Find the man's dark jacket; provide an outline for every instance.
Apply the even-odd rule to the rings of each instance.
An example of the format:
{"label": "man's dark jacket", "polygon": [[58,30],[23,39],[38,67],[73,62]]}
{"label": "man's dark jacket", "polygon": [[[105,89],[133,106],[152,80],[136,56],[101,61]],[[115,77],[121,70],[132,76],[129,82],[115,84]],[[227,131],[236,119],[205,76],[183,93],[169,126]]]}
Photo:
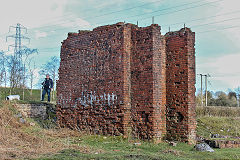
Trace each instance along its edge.
{"label": "man's dark jacket", "polygon": [[53,88],[53,82],[51,78],[47,79],[46,77],[43,83],[42,82],[43,88],[44,90],[45,88],[45,90]]}

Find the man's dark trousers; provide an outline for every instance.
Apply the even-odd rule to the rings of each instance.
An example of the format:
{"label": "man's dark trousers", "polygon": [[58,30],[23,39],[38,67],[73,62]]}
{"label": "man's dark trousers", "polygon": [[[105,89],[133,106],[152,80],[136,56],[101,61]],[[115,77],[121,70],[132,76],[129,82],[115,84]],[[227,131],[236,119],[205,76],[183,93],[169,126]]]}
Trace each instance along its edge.
{"label": "man's dark trousers", "polygon": [[50,102],[50,95],[51,89],[43,89],[42,96],[42,101],[44,101],[45,94],[47,93],[48,97],[48,102]]}

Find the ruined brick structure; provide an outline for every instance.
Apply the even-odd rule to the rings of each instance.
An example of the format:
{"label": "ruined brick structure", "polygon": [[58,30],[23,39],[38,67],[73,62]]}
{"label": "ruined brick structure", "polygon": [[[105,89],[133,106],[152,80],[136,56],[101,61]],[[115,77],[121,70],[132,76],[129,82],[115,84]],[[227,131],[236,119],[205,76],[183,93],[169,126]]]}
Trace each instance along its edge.
{"label": "ruined brick structure", "polygon": [[143,139],[150,139],[156,142],[160,141],[164,138],[189,142],[194,144],[196,127],[195,110],[195,52],[194,48],[195,38],[195,34],[188,28],[184,28],[176,32],[170,32],[163,36],[160,32],[160,27],[156,24],[146,27],[141,27],[131,24],[117,23],[117,24],[98,27],[90,31],[79,31],[79,33],[69,33],[67,39],[63,41],[61,51],[61,61],[59,71],[59,79],[57,83],[57,94],[58,98],[57,105],[57,115],[60,126],[65,126],[98,134],[102,134],[132,136]]}

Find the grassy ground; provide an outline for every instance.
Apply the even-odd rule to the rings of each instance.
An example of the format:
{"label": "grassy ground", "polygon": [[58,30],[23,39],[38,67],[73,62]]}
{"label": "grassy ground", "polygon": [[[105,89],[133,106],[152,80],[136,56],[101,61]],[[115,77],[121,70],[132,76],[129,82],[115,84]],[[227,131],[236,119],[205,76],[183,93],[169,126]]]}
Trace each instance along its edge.
{"label": "grassy ground", "polygon": [[212,134],[219,134],[223,136],[236,137],[240,137],[240,108],[236,107],[219,107],[215,106],[217,107],[197,107],[196,111],[197,113],[197,134],[205,138],[210,138],[211,133]]}
{"label": "grassy ground", "polygon": [[81,159],[129,159],[152,160],[159,160],[186,159],[240,159],[240,149],[216,149],[214,153],[200,152],[195,151],[192,145],[188,145],[184,143],[178,143],[176,147],[170,146],[166,143],[154,144],[147,142],[142,141],[140,146],[133,144],[135,143],[130,143],[126,140],[120,138],[108,137],[104,138],[103,136],[85,136],[73,138],[71,143],[86,146],[91,150],[87,153],[82,152],[81,150],[65,149],[55,154],[45,155],[37,160],[63,159],[70,159],[74,160]]}
{"label": "grassy ground", "polygon": [[[33,101],[31,102],[36,101],[40,101],[41,95],[41,90],[39,89],[34,89],[33,88],[32,93],[31,95],[31,90],[29,89],[24,89],[24,101],[23,98],[23,89],[19,88],[14,88],[12,89],[8,88],[0,87],[0,100],[5,100],[6,98],[6,96],[11,95],[20,95],[20,100],[21,98],[22,102],[26,101],[25,102]],[[51,100],[54,101],[55,101],[56,93],[55,91],[54,94],[54,99]],[[45,97],[45,100],[47,100],[47,94]]]}
{"label": "grassy ground", "polygon": [[210,138],[210,135],[213,134],[219,134],[223,136],[238,137],[240,137],[240,118],[238,117],[201,117],[197,119],[198,124],[197,131],[198,135],[199,135],[206,138]]}

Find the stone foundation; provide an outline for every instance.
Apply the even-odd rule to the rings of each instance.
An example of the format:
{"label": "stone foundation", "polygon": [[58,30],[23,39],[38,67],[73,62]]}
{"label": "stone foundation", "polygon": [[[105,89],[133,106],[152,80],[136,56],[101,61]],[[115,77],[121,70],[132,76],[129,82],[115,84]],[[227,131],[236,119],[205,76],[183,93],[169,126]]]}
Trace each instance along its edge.
{"label": "stone foundation", "polygon": [[44,119],[47,118],[47,104],[16,104],[16,108],[24,117],[31,118],[40,118]]}

